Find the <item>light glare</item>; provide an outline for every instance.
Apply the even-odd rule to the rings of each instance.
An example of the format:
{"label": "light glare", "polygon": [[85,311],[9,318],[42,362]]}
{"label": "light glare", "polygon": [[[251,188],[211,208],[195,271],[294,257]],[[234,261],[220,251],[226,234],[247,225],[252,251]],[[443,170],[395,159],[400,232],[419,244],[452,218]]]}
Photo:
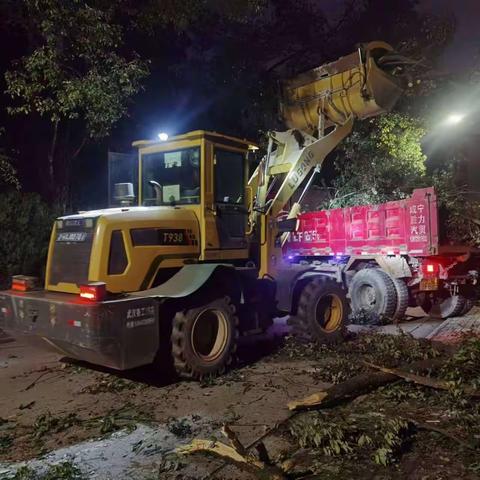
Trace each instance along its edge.
{"label": "light glare", "polygon": [[160,141],[167,141],[169,137],[167,133],[163,132],[162,132],[158,134],[158,139],[159,137]]}
{"label": "light glare", "polygon": [[451,125],[454,125],[459,123],[463,120],[465,116],[464,114],[455,113],[448,115],[446,122]]}

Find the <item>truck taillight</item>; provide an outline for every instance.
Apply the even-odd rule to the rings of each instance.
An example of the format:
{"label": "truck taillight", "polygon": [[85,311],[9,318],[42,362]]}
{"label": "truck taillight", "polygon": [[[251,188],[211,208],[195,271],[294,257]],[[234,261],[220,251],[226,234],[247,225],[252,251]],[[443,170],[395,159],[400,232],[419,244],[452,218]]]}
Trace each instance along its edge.
{"label": "truck taillight", "polygon": [[106,284],[102,282],[94,282],[96,283],[91,283],[83,285],[80,285],[80,297],[87,300],[94,302],[99,302],[105,299],[106,295]]}
{"label": "truck taillight", "polygon": [[424,263],[422,266],[423,275],[427,277],[434,277],[438,275],[439,273],[439,265],[438,263],[434,263],[428,262],[429,263]]}

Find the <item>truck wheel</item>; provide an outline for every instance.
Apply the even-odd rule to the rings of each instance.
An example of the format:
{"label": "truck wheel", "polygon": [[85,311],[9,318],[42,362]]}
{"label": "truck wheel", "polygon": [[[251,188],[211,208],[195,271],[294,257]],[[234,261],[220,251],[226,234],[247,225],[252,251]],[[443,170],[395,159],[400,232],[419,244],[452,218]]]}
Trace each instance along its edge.
{"label": "truck wheel", "polygon": [[354,275],[350,285],[349,291],[353,312],[357,313],[363,312],[370,316],[372,323],[380,323],[383,316],[392,319],[397,309],[397,294],[395,285],[393,281],[387,273],[377,268],[371,268],[361,270]]}
{"label": "truck wheel", "polygon": [[205,377],[215,376],[223,373],[232,362],[237,345],[238,335],[238,320],[235,307],[227,295],[200,307],[192,308],[176,313],[173,319],[172,336],[172,352],[175,370],[181,377],[189,379],[201,379]]}
{"label": "truck wheel", "polygon": [[396,290],[397,299],[395,311],[393,315],[393,320],[400,320],[404,318],[407,309],[409,304],[409,293],[408,288],[406,284],[402,279],[391,277]]}
{"label": "truck wheel", "polygon": [[454,295],[443,299],[437,299],[432,302],[426,302],[421,306],[427,314],[431,317],[444,319],[452,317],[456,317],[462,315],[461,311],[465,308],[466,298],[461,295]]}
{"label": "truck wheel", "polygon": [[475,305],[475,300],[470,298],[466,298],[465,304],[462,310],[459,315],[460,316],[462,316],[468,314],[470,311]]}
{"label": "truck wheel", "polygon": [[325,277],[317,277],[306,285],[300,295],[297,312],[297,315],[291,317],[288,322],[292,327],[292,334],[305,341],[325,344],[336,343],[343,340],[346,330],[346,326],[348,322],[349,311],[349,307],[345,291],[335,280]]}

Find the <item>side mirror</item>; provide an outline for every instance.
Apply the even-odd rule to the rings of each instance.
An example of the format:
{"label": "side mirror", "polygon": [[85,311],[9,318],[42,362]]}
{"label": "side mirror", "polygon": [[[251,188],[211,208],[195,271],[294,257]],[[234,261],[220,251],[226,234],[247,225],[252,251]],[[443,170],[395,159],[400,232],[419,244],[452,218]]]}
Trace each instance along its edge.
{"label": "side mirror", "polygon": [[134,188],[132,183],[114,183],[114,195],[113,197],[115,201],[119,203],[123,206],[130,206],[133,204],[135,197],[134,192]]}

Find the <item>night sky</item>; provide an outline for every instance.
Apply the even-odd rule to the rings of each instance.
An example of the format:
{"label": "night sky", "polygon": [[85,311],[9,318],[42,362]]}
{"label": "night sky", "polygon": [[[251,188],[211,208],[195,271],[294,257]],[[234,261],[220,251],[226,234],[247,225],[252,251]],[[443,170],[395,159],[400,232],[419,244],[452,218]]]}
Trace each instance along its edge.
{"label": "night sky", "polygon": [[[422,12],[430,12],[434,14],[446,14],[456,18],[456,29],[453,41],[445,50],[438,65],[444,72],[455,75],[464,72],[480,62],[480,0],[458,0],[454,2],[450,0],[419,0],[418,9]],[[159,129],[170,130],[175,133],[196,128],[211,128],[197,123],[198,119],[192,111],[187,115],[185,111],[185,104],[192,104],[200,105],[205,103],[205,98],[194,98],[195,92],[186,92],[180,104],[173,106],[167,103],[162,105],[165,99],[143,102],[141,96],[138,99],[140,115],[136,116],[135,134],[142,138],[153,138]],[[345,2],[344,0],[319,0],[319,6],[333,19],[341,12]],[[220,99],[217,104],[213,98],[205,108],[222,108]],[[143,97],[149,97],[152,92],[148,92]],[[203,110],[199,105],[198,110]],[[149,86],[153,90],[155,86]],[[388,0],[385,4],[387,9]],[[151,98],[156,98],[153,94]]]}
{"label": "night sky", "polygon": [[[106,200],[106,168],[107,150],[128,151],[132,141],[142,138],[154,138],[159,131],[168,131],[173,134],[195,129],[213,129],[227,133],[243,135],[246,130],[239,118],[224,116],[225,122],[219,123],[218,118],[212,113],[228,109],[228,98],[236,93],[219,88],[218,95],[207,94],[196,88],[194,76],[207,73],[199,70],[193,72],[190,82],[183,90],[167,75],[164,85],[158,81],[164,78],[162,66],[152,65],[152,75],[145,83],[145,91],[137,95],[130,108],[129,117],[119,122],[109,138],[99,144],[87,147],[82,154],[81,161],[74,170],[72,180],[74,193],[77,198],[76,205],[80,208],[100,207]],[[444,52],[437,66],[442,70],[453,75],[462,74],[476,64],[480,50],[479,26],[480,22],[480,0],[419,0],[418,9],[422,12],[431,12],[435,14],[447,14],[456,17],[456,32],[452,42]],[[146,52],[161,57],[166,64],[169,58],[177,58],[180,54],[171,47],[167,34],[157,45],[150,45]],[[13,145],[18,144],[29,134],[24,126],[22,130],[12,123],[3,109],[0,115],[0,124],[15,130],[11,137]],[[331,19],[338,15],[345,4],[345,0],[318,0],[318,5]],[[0,49],[0,69],[5,71],[21,45],[11,41],[8,49]],[[27,190],[35,188],[35,178],[31,178],[25,185]],[[480,171],[475,160],[472,164],[473,172]],[[352,38],[351,45],[366,39],[360,38]],[[184,75],[190,75],[187,62]],[[251,138],[256,129],[250,129],[248,134]],[[389,1],[384,1],[387,10]],[[0,84],[2,91],[4,85]],[[332,56],[328,60],[336,58]]]}
{"label": "night sky", "polygon": [[471,67],[474,61],[479,60],[480,48],[480,37],[479,33],[480,21],[480,1],[476,0],[421,0],[419,7],[421,11],[429,11],[437,13],[450,13],[455,16],[457,24],[455,35],[453,42],[447,47],[443,57],[443,63],[445,68],[453,72]]}

